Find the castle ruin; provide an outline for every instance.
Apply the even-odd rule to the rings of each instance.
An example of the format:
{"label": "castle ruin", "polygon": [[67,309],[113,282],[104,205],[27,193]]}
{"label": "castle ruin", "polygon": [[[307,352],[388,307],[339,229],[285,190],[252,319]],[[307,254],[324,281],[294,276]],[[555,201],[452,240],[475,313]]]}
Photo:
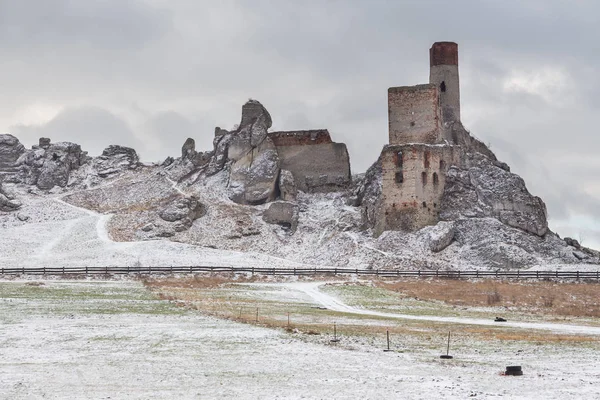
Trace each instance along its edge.
{"label": "castle ruin", "polygon": [[461,164],[462,145],[468,140],[460,122],[460,95],[458,65],[458,44],[451,42],[435,42],[430,49],[430,84],[388,88],[389,144],[384,147],[381,154],[382,172],[382,192],[381,205],[376,220],[375,233],[379,234],[387,230],[399,230],[412,231],[438,222],[440,204],[444,191],[446,174],[449,166]]}

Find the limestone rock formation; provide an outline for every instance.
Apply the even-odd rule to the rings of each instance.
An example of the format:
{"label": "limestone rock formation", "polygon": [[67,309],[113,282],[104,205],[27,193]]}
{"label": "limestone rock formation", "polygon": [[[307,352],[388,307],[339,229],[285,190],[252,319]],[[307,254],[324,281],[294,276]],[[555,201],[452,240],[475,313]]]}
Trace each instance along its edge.
{"label": "limestone rock formation", "polygon": [[289,170],[281,169],[280,173],[278,185],[279,185],[280,196],[281,200],[286,201],[295,201],[297,196],[297,187],[296,187],[293,175]]}
{"label": "limestone rock formation", "polygon": [[271,124],[271,118],[268,112],[258,101],[251,100],[242,107],[242,119],[238,130],[232,133],[228,148],[228,159],[232,161],[231,166],[229,185],[230,199],[237,203],[257,205],[274,200],[277,193],[277,183],[280,167],[277,149],[271,139],[267,137],[267,131]]}
{"label": "limestone rock formation", "polygon": [[494,161],[479,153],[469,153],[466,157],[464,169],[454,166],[449,168],[446,178],[446,186],[440,209],[440,220],[454,220],[466,217],[493,217],[507,225],[540,236],[545,235],[548,230],[546,210],[545,204],[539,197],[533,196],[528,192],[522,178],[495,165]]}
{"label": "limestone rock formation", "polygon": [[163,162],[162,166],[165,167],[165,171],[167,175],[171,179],[178,182],[193,173],[200,168],[208,164],[211,160],[213,155],[213,151],[205,152],[197,152],[195,148],[195,140],[189,137],[184,143],[181,150],[181,157],[176,159],[168,158]]}
{"label": "limestone rock formation", "polygon": [[282,201],[278,201],[270,204],[269,208],[263,213],[263,220],[270,224],[276,224],[282,226],[291,230],[291,232],[295,232],[298,224],[298,206],[294,203]]}
{"label": "limestone rock formation", "polygon": [[178,223],[177,224],[174,231],[180,231],[188,229],[192,225],[194,220],[198,219],[206,214],[206,207],[199,201],[197,197],[190,196],[177,199],[168,204],[168,205],[159,212],[160,218],[168,222]]}
{"label": "limestone rock formation", "polygon": [[68,184],[70,175],[72,171],[77,169],[88,161],[87,152],[83,152],[78,144],[67,142],[50,143],[45,149],[41,147],[37,146],[32,149],[25,152],[19,159],[20,168],[18,180],[23,183],[34,185],[43,190],[49,190],[56,186],[64,187]]}
{"label": "limestone rock formation", "polygon": [[131,148],[117,145],[111,145],[105,149],[102,154],[94,160],[93,164],[97,171],[98,175],[103,178],[119,173],[123,171],[137,168],[140,165],[138,156],[135,150]]}

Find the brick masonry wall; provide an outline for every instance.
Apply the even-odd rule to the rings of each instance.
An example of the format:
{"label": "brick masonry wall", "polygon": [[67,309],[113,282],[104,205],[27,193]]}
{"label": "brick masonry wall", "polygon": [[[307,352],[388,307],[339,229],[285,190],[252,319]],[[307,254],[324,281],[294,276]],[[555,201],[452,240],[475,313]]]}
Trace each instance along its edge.
{"label": "brick masonry wall", "polygon": [[[460,165],[460,147],[447,145],[434,145],[417,144],[413,145],[387,145],[382,152],[382,206],[377,221],[376,234],[380,234],[386,230],[400,230],[411,231],[419,229],[425,226],[437,223],[440,205],[444,190],[446,173],[449,166],[454,165]],[[398,174],[402,174],[402,182],[397,181]],[[403,158],[399,164],[399,157]]]}
{"label": "brick masonry wall", "polygon": [[311,145],[322,144],[329,144],[333,142],[327,129],[320,129],[318,130],[286,131],[269,132],[268,135],[277,147],[284,146]]}
{"label": "brick masonry wall", "polygon": [[423,143],[432,144],[439,143],[442,139],[440,126],[441,122],[438,97],[438,90],[436,85],[428,84],[408,87],[396,87],[388,89],[389,138],[389,143],[393,145],[399,144],[418,143]]}

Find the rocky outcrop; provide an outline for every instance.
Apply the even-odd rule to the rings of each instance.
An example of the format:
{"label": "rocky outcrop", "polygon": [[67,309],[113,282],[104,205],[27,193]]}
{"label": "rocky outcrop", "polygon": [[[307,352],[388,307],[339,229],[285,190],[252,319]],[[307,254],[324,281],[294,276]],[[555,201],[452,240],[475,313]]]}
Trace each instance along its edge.
{"label": "rocky outcrop", "polygon": [[380,206],[382,190],[382,169],[381,158],[379,158],[367,171],[362,179],[356,182],[356,187],[354,193],[356,206],[361,206],[362,212],[362,223],[363,229],[369,229],[374,227],[376,223],[377,211]]}
{"label": "rocky outcrop", "polygon": [[277,192],[277,181],[280,169],[278,152],[272,140],[267,137],[267,131],[271,124],[271,118],[268,112],[258,101],[251,100],[242,107],[242,119],[238,130],[232,133],[227,151],[231,166],[229,183],[230,199],[237,203],[255,205],[271,201],[275,199]]}
{"label": "rocky outcrop", "polygon": [[159,212],[159,217],[165,221],[175,223],[174,231],[181,231],[189,229],[192,225],[194,220],[198,219],[206,214],[206,208],[196,197],[192,196],[174,200]]}
{"label": "rocky outcrop", "polygon": [[20,164],[19,168],[18,181],[27,184],[34,185],[43,190],[49,190],[56,186],[65,187],[68,183],[71,172],[77,169],[88,161],[87,152],[83,152],[78,144],[67,142],[49,143],[45,149],[37,145],[31,150],[26,151],[20,158],[18,162]]}
{"label": "rocky outcrop", "polygon": [[289,170],[282,169],[280,172],[278,184],[279,186],[280,196],[281,200],[286,201],[295,201],[297,196],[297,187],[296,187],[293,175]]}
{"label": "rocky outcrop", "polygon": [[178,182],[192,174],[200,168],[205,166],[212,160],[214,152],[197,152],[195,148],[195,140],[189,137],[184,143],[181,150],[181,157],[176,159],[170,158],[166,159],[162,164],[168,177],[173,180]]}
{"label": "rocky outcrop", "polygon": [[195,140],[191,138],[188,138],[182,147],[182,159],[190,162],[196,167],[201,167],[207,164],[211,159],[213,152],[197,152],[195,148]]}
{"label": "rocky outcrop", "polygon": [[540,236],[545,235],[548,230],[546,210],[545,204],[539,197],[533,196],[528,192],[522,178],[498,166],[490,159],[480,153],[470,153],[466,156],[464,168],[452,167],[447,172],[445,189],[440,210],[440,220],[456,220],[462,218],[476,218],[492,217],[509,226]]}
{"label": "rocky outcrop", "polygon": [[127,147],[115,145],[111,145],[104,150],[101,156],[95,158],[93,164],[99,177],[105,178],[112,175],[117,174],[123,171],[135,169],[140,165],[138,155],[134,149]]}
{"label": "rocky outcrop", "polygon": [[6,172],[13,172],[13,168],[17,167],[19,158],[26,152],[25,148],[15,136],[8,134],[0,134],[0,174],[3,170]]}
{"label": "rocky outcrop", "polygon": [[263,214],[263,220],[270,224],[276,224],[291,230],[291,232],[295,232],[298,224],[298,206],[294,203],[282,201],[272,202],[269,207]]}

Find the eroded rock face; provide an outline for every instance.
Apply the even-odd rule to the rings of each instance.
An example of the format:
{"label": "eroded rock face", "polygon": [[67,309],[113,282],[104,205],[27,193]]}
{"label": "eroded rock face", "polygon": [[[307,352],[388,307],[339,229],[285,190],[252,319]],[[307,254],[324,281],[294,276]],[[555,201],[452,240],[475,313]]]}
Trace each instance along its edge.
{"label": "eroded rock face", "polygon": [[538,197],[531,195],[527,190],[523,179],[494,164],[493,160],[477,153],[469,153],[466,158],[464,168],[451,167],[447,172],[445,189],[440,210],[440,220],[455,220],[466,217],[473,218],[493,217],[507,225],[540,236],[545,235],[548,230],[546,208],[542,200]]}
{"label": "eroded rock face", "polygon": [[282,201],[273,202],[264,213],[262,219],[269,224],[276,224],[289,229],[293,232],[296,230],[298,222],[298,206],[294,203]]}
{"label": "eroded rock face", "polygon": [[277,180],[279,175],[280,165],[277,149],[272,140],[267,137],[267,131],[272,122],[269,113],[258,101],[251,100],[242,107],[242,119],[238,130],[233,132],[228,140],[227,156],[231,162],[230,178],[229,183],[230,199],[237,203],[255,205],[271,201],[275,199],[277,192]]}
{"label": "eroded rock face", "polygon": [[276,186],[279,173],[279,160],[276,148],[270,139],[266,138],[258,147],[254,148],[234,162],[231,167],[229,187],[230,193],[230,199],[237,203],[242,204],[256,205],[275,200],[276,194]]}
{"label": "eroded rock face", "polygon": [[354,195],[355,195],[355,206],[362,206],[362,221],[363,229],[369,229],[374,227],[376,223],[377,211],[380,206],[380,202],[382,191],[382,168],[381,159],[379,158],[367,171],[362,179],[357,184]]}
{"label": "eroded rock face", "polygon": [[0,134],[0,172],[4,169],[11,169],[16,167],[18,163],[17,162],[21,156],[25,153],[26,149],[15,136],[8,134]]}
{"label": "eroded rock face", "polygon": [[175,231],[179,231],[189,229],[193,223],[193,221],[205,215],[206,213],[206,208],[196,197],[192,196],[177,199],[168,204],[164,209],[159,212],[160,218],[168,222],[176,223],[181,228],[175,227]]}
{"label": "eroded rock face", "polygon": [[101,156],[97,157],[94,161],[94,166],[97,170],[98,176],[104,178],[121,172],[127,170],[135,169],[140,165],[138,156],[135,150],[131,148],[117,145],[111,145],[104,150]]}

